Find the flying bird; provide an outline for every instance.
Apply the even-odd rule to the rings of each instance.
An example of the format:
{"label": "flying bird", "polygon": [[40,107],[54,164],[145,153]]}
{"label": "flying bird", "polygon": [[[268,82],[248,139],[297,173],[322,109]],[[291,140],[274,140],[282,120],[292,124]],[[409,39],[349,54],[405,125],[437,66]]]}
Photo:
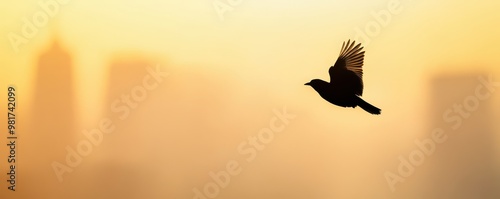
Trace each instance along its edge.
{"label": "flying bird", "polygon": [[304,85],[310,86],[325,100],[335,105],[343,107],[350,107],[354,108],[358,106],[369,113],[378,115],[382,110],[374,106],[365,101],[361,98],[363,91],[363,82],[362,80],[363,72],[362,68],[364,59],[364,51],[362,51],[363,47],[359,44],[355,45],[355,40],[351,43],[349,39],[348,43],[344,42],[339,56],[335,64],[329,68],[330,82],[319,79],[314,79]]}

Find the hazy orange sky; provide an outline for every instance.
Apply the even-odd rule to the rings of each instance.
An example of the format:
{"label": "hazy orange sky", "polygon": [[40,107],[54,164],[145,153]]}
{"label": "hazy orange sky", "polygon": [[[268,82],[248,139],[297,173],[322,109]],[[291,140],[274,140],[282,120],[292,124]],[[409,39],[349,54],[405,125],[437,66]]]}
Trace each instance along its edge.
{"label": "hazy orange sky", "polygon": [[[327,150],[340,149],[336,157],[349,162],[352,154],[363,155],[375,152],[369,148],[359,149],[372,139],[392,138],[393,142],[369,145],[374,148],[406,150],[415,137],[428,133],[429,94],[430,82],[436,75],[471,74],[492,74],[500,79],[499,35],[500,1],[490,0],[471,2],[448,0],[435,1],[399,0],[318,0],[314,1],[256,0],[243,0],[237,5],[230,5],[231,10],[224,13],[222,21],[214,7],[214,2],[226,2],[226,0],[173,1],[145,0],[141,1],[123,0],[98,1],[94,0],[70,0],[58,10],[39,31],[16,51],[9,40],[9,33],[21,34],[24,16],[30,21],[34,14],[43,10],[38,4],[39,0],[0,1],[0,53],[0,86],[15,85],[18,89],[19,101],[25,110],[29,109],[33,93],[37,59],[41,53],[45,52],[56,37],[73,59],[78,117],[81,126],[92,126],[109,106],[105,100],[110,65],[116,58],[131,57],[143,57],[155,61],[171,74],[173,83],[183,83],[193,75],[207,78],[215,93],[224,92],[228,87],[246,94],[234,96],[231,113],[242,114],[238,102],[253,100],[258,104],[266,105],[287,106],[300,112],[308,121],[312,121],[327,129],[350,129],[349,134],[340,132],[334,135],[350,142],[339,142],[322,152],[324,156],[328,156]],[[335,62],[343,42],[357,37],[358,29],[366,33],[369,41],[361,39],[366,51],[364,63],[364,98],[383,110],[379,120],[361,110],[334,108],[326,104],[309,88],[302,85],[314,78],[329,79],[327,69]],[[294,139],[301,140],[312,148],[319,142],[329,146],[328,141],[301,137],[295,134],[283,141],[293,147]],[[181,88],[199,87],[191,85],[174,85],[173,88],[163,88],[162,92],[182,97]],[[345,181],[335,183],[355,185],[365,176],[359,173]],[[349,193],[364,194],[351,187],[339,195],[349,199]],[[269,118],[254,118],[252,114],[243,116],[249,124],[254,120],[265,120]],[[390,13],[383,23],[377,15],[381,13]],[[236,137],[230,145],[235,145],[242,139],[232,134]],[[378,133],[364,134],[370,129],[377,129]],[[299,122],[298,126],[306,129],[308,124]],[[212,90],[204,90],[204,95],[211,95]],[[363,170],[363,164],[357,164],[356,169]],[[351,168],[350,163],[337,168]],[[499,111],[500,103],[492,106]],[[183,105],[187,106],[190,101],[181,101]],[[381,173],[372,173],[378,179]],[[1,96],[2,107],[6,100]],[[396,158],[399,151],[390,156]],[[224,155],[220,162],[228,160]],[[270,153],[266,160],[273,159]],[[367,31],[377,31],[370,35]]]}
{"label": "hazy orange sky", "polygon": [[[189,68],[219,75],[238,76],[242,82],[261,85],[272,84],[268,88],[287,97],[291,95],[285,90],[315,77],[327,78],[327,67],[334,62],[344,40],[355,38],[357,28],[363,29],[377,19],[369,13],[388,9],[388,1],[286,1],[282,0],[274,1],[255,0],[243,2],[224,14],[224,21],[220,20],[210,0],[200,1],[71,1],[61,7],[54,18],[49,18],[49,24],[44,27],[26,44],[21,45],[19,53],[15,53],[7,37],[9,32],[20,34],[23,16],[29,18],[41,9],[35,1],[2,2],[0,34],[4,36],[0,44],[2,52],[0,59],[3,84],[13,83],[20,87],[23,95],[30,96],[31,83],[33,76],[33,65],[38,54],[46,48],[55,34],[59,35],[63,45],[73,56],[75,62],[78,93],[88,99],[80,102],[80,110],[86,118],[96,114],[93,107],[98,106],[103,90],[104,79],[107,65],[114,54],[123,53],[149,54],[160,58],[171,68]],[[496,55],[499,43],[500,29],[495,27],[500,18],[497,9],[500,5],[499,1],[485,1],[470,3],[447,0],[438,2],[399,0],[401,13],[392,15],[390,23],[381,29],[380,34],[371,38],[371,42],[366,48],[365,70],[366,96],[376,101],[382,96],[392,99],[397,94],[419,101],[428,75],[440,72],[473,71],[497,71],[500,58]]]}

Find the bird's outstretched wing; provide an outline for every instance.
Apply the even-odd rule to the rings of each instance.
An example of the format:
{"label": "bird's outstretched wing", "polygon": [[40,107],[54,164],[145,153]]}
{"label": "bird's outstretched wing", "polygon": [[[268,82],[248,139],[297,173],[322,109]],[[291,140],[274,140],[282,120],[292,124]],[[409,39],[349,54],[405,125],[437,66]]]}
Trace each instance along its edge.
{"label": "bird's outstretched wing", "polygon": [[329,68],[330,82],[338,88],[345,92],[354,94],[358,95],[362,95],[363,89],[363,83],[362,79],[363,71],[362,69],[364,57],[364,51],[360,51],[364,48],[359,44],[355,45],[355,40],[351,44],[350,39],[347,43],[347,45],[344,41],[339,57],[334,65]]}

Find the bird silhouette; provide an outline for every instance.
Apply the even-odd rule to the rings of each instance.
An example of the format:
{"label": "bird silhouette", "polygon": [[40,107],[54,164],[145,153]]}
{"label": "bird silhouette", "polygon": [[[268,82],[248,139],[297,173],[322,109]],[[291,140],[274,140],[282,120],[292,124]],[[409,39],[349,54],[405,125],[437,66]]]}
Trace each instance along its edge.
{"label": "bird silhouette", "polygon": [[351,43],[349,39],[348,43],[344,42],[339,57],[334,65],[329,68],[330,82],[318,79],[314,79],[304,85],[311,86],[325,100],[335,105],[343,107],[350,107],[354,108],[358,106],[369,113],[378,115],[382,110],[374,106],[365,101],[361,98],[363,91],[363,82],[362,80],[363,72],[362,68],[364,59],[364,51],[360,51],[364,48],[359,44],[355,45],[355,40]]}

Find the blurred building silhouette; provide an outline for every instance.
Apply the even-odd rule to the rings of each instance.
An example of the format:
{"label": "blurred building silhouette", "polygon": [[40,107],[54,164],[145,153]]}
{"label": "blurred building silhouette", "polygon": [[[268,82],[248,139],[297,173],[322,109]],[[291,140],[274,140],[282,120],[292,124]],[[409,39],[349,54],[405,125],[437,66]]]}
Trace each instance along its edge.
{"label": "blurred building silhouette", "polygon": [[30,194],[39,195],[43,197],[55,197],[54,191],[48,188],[54,188],[53,184],[57,184],[58,180],[52,168],[51,162],[56,161],[65,164],[66,153],[66,146],[75,147],[75,102],[73,77],[73,68],[72,59],[69,53],[62,48],[56,36],[45,52],[41,53],[36,64],[34,87],[34,92],[31,108],[28,115],[30,116],[27,127],[22,134],[22,149],[20,153],[23,157],[21,161],[24,169],[25,168],[30,172],[21,176],[21,182],[28,184],[22,186],[31,188]]}
{"label": "blurred building silhouette", "polygon": [[476,90],[480,87],[480,94],[485,95],[490,92],[477,78],[482,77],[487,80],[487,75],[475,74],[456,76],[439,76],[432,81],[431,102],[431,113],[429,117],[431,128],[442,128],[448,137],[447,141],[436,146],[436,150],[429,159],[430,166],[423,198],[444,199],[470,199],[474,198],[489,199],[500,198],[500,182],[498,178],[498,169],[495,164],[495,160],[498,156],[495,152],[495,145],[492,115],[491,99],[477,100]]}
{"label": "blurred building silhouette", "polygon": [[34,142],[32,146],[37,146],[37,153],[43,153],[42,157],[46,157],[50,160],[63,160],[66,153],[65,147],[73,144],[75,136],[75,103],[72,60],[69,54],[61,48],[59,43],[56,38],[48,51],[40,55],[37,68],[33,102],[33,126],[36,131],[30,137]]}
{"label": "blurred building silhouette", "polygon": [[[155,176],[151,174],[152,170],[146,169],[148,164],[142,165],[138,165],[138,160],[144,155],[140,147],[134,147],[134,144],[143,136],[140,125],[135,120],[136,111],[140,109],[145,104],[134,102],[131,96],[131,92],[134,87],[142,86],[144,77],[148,74],[147,68],[155,68],[153,62],[143,58],[132,55],[114,58],[109,67],[107,78],[107,85],[105,89],[105,99],[101,118],[108,118],[112,121],[116,128],[111,134],[104,134],[103,142],[96,147],[92,156],[88,158],[89,164],[81,170],[79,177],[79,187],[73,191],[73,197],[78,196],[82,198],[151,198],[151,189],[155,181]],[[123,112],[119,111],[114,111],[111,107],[114,103],[118,107],[126,107],[130,111],[128,116],[123,120],[119,119]],[[123,101],[126,98],[138,106],[130,106],[129,102]]]}
{"label": "blurred building silhouette", "polygon": [[[141,102],[135,102],[131,96],[131,92],[134,87],[142,87],[144,78],[148,73],[147,69],[150,68],[154,69],[155,65],[154,62],[144,58],[135,56],[122,57],[116,58],[111,62],[107,79],[108,81],[105,97],[104,106],[104,115],[109,118],[117,124],[117,131],[120,136],[115,136],[111,139],[107,139],[103,147],[104,153],[111,154],[118,156],[121,154],[127,154],[126,156],[130,157],[136,150],[130,147],[130,140],[134,140],[129,136],[134,136],[131,130],[131,121],[129,117],[133,116],[144,104]],[[127,118],[122,121],[119,117],[125,114],[121,111],[112,111],[111,107],[114,103],[116,107],[126,108],[130,111]],[[124,101],[126,97],[136,106],[132,106],[125,101]],[[149,79],[149,81],[154,81],[154,79]],[[144,101],[147,101],[148,95]]]}

